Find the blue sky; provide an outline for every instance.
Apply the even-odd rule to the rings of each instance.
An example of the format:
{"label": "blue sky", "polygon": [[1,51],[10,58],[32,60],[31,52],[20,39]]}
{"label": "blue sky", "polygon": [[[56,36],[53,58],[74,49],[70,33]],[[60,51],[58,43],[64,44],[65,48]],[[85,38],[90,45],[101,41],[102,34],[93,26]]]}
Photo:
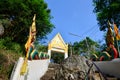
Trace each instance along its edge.
{"label": "blue sky", "polygon": [[[48,8],[51,9],[51,15],[55,18],[51,19],[51,21],[55,26],[56,28],[48,35],[48,39],[47,43],[48,42],[59,32],[62,36],[62,37],[66,43],[78,41],[85,39],[85,37],[89,37],[93,40],[95,41],[102,40],[103,40],[103,32],[99,31],[99,28],[97,24],[96,15],[97,14],[93,13],[93,7],[94,9],[93,5],[92,0],[46,0],[44,1],[48,4]],[[81,36],[79,37],[75,36],[70,34],[70,33],[75,34]]]}

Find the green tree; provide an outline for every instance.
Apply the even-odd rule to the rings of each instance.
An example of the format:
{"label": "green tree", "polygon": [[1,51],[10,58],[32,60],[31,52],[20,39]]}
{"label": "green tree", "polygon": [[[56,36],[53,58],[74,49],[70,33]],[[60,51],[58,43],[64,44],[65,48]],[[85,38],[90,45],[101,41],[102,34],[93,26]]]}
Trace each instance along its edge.
{"label": "green tree", "polygon": [[98,52],[96,51],[100,51],[99,50],[100,45],[99,44],[88,37],[85,37],[87,38],[79,42],[75,42],[73,45],[74,50],[74,54],[78,54],[78,55],[82,53],[88,53],[93,54]]}
{"label": "green tree", "polygon": [[28,34],[29,34],[29,27],[30,27],[32,23],[32,19],[34,15],[35,13],[36,15],[36,21],[37,35],[37,39],[39,39],[39,40],[43,38],[46,38],[46,35],[50,33],[53,30],[54,26],[50,21],[52,17],[50,14],[50,9],[48,9],[47,4],[43,1],[45,0],[1,0],[0,3],[0,24],[1,22],[4,27],[4,31],[5,29],[4,33],[1,38],[10,37],[12,41],[19,42],[17,43],[24,44],[26,42]]}
{"label": "green tree", "polygon": [[100,26],[100,30],[105,30],[107,28],[108,24],[108,20],[111,22],[113,22],[114,19],[114,21],[117,25],[118,27],[120,24],[120,0],[93,0],[93,3],[95,8],[94,9],[94,13],[96,13],[99,26]]}

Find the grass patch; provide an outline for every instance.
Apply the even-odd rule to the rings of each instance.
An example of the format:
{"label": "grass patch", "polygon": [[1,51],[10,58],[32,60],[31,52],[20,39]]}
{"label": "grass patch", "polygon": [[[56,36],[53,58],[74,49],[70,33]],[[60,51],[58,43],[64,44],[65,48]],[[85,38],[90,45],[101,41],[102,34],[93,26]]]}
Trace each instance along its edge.
{"label": "grass patch", "polygon": [[9,80],[13,67],[15,63],[18,59],[21,55],[22,56],[23,55],[19,53],[19,54],[12,50],[0,49],[0,60],[1,58],[0,63],[0,80]]}

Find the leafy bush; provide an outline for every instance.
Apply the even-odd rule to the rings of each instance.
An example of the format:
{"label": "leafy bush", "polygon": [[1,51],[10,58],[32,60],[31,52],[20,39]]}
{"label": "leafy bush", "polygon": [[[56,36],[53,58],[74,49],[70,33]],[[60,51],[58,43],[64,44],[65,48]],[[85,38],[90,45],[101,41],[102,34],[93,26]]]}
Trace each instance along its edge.
{"label": "leafy bush", "polygon": [[1,39],[0,42],[0,48],[2,49],[6,49],[5,45],[3,44],[5,44],[5,40],[3,39]]}
{"label": "leafy bush", "polygon": [[10,38],[3,38],[5,39],[0,39],[0,60],[1,58],[0,63],[0,80],[9,80],[13,67],[16,60],[21,56],[22,56],[22,52],[21,47],[18,43],[12,42]]}
{"label": "leafy bush", "polygon": [[10,38],[6,38],[4,39],[0,39],[0,47],[1,49],[12,50],[18,53],[20,53],[22,51],[21,48],[21,47],[18,43],[12,42]]}
{"label": "leafy bush", "polygon": [[21,51],[21,46],[20,45],[16,43],[12,43],[11,46],[11,48],[9,49],[16,51],[18,53],[22,52]]}

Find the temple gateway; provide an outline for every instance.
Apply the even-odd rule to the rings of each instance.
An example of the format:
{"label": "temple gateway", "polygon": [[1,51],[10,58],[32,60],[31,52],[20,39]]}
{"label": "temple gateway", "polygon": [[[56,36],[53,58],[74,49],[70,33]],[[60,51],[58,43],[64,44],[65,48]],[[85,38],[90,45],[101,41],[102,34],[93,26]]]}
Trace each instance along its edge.
{"label": "temple gateway", "polygon": [[66,44],[60,34],[59,32],[49,43],[48,46],[48,53],[51,59],[51,53],[53,52],[57,52],[63,54],[64,54],[64,59],[68,57],[68,44]]}

